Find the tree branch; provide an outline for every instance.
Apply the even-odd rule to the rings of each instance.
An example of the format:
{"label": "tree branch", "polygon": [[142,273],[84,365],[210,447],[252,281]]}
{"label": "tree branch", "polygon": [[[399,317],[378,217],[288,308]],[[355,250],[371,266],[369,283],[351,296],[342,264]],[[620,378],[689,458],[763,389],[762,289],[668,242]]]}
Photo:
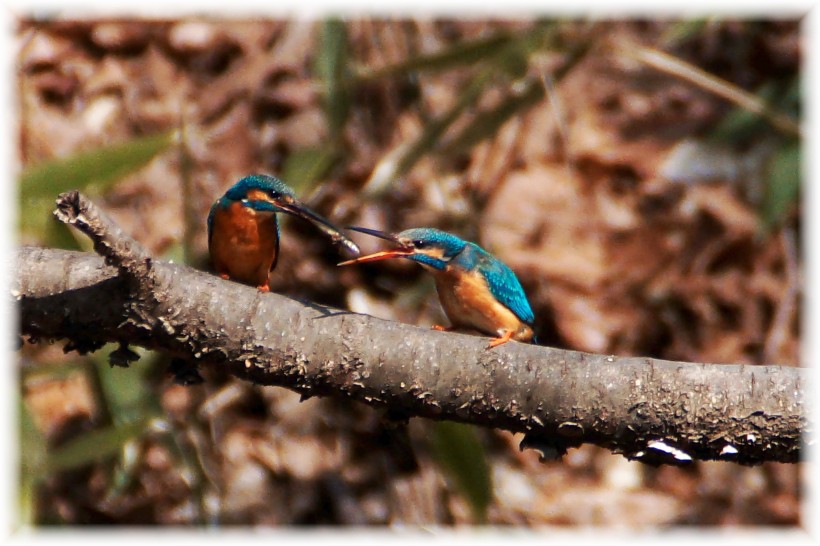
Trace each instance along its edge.
{"label": "tree branch", "polygon": [[801,456],[801,433],[809,427],[802,369],[783,366],[715,365],[581,353],[512,342],[488,351],[485,338],[426,329],[312,304],[227,281],[189,267],[150,260],[140,246],[125,235],[79,193],[61,194],[56,215],[89,235],[110,266],[95,255],[27,246],[16,251],[16,274],[11,293],[19,301],[20,331],[31,338],[69,339],[66,350],[90,351],[112,341],[164,351],[195,364],[224,366],[235,376],[260,384],[282,386],[309,396],[341,396],[402,415],[451,420],[526,433],[522,446],[536,447],[549,457],[563,454],[567,448],[591,442],[631,458],[654,464],[677,464],[713,459],[753,464],[765,461],[796,462]]}

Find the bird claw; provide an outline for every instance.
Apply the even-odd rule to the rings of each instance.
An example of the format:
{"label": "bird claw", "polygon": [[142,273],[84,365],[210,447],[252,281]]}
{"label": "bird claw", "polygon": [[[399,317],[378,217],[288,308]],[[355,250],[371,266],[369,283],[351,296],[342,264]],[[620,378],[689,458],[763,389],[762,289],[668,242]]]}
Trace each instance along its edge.
{"label": "bird claw", "polygon": [[504,333],[501,337],[493,339],[488,345],[487,349],[491,349],[498,346],[503,344],[511,340],[513,336],[514,332],[510,330]]}
{"label": "bird claw", "polygon": [[441,331],[448,332],[453,330],[453,327],[447,327],[435,324],[431,326],[431,329],[438,331]]}

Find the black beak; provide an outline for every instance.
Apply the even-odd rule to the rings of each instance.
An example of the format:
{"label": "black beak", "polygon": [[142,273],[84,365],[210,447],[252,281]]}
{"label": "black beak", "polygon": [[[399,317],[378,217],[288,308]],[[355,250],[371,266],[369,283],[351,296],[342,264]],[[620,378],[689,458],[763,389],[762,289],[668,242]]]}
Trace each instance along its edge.
{"label": "black beak", "polygon": [[334,243],[340,244],[357,255],[361,254],[358,246],[325,218],[313,211],[297,200],[292,198],[278,199],[273,203],[284,212],[301,218],[310,222],[326,235],[330,237]]}
{"label": "black beak", "polygon": [[398,238],[395,234],[367,228],[355,226],[347,226],[346,229],[363,233],[383,239],[401,245],[401,244]]}
{"label": "black beak", "polygon": [[371,229],[354,226],[348,226],[347,229],[363,233],[393,242],[399,245],[399,249],[388,250],[379,252],[337,264],[341,266],[357,263],[362,263],[387,259],[404,257],[414,254],[413,248],[403,245],[395,234],[380,231]]}

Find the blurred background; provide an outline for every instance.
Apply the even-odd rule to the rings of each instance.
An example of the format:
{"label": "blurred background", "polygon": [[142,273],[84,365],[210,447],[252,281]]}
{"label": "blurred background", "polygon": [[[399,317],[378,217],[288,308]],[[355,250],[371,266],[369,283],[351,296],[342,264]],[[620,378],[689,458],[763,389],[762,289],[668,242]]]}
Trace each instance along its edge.
{"label": "blurred background", "polygon": [[[22,18],[14,30],[19,156],[19,240],[23,244],[90,250],[89,244],[50,217],[57,193],[77,187],[88,194],[156,257],[208,269],[205,220],[210,206],[236,179],[253,172],[275,173],[293,186],[304,201],[339,225],[359,225],[382,230],[435,226],[481,244],[516,271],[535,310],[537,335],[541,344],[592,352],[714,363],[799,365],[802,274],[800,199],[801,25],[797,19],[644,19],[640,20],[384,18],[246,20],[193,17],[174,20],[78,20],[54,15]],[[519,452],[520,434],[411,419],[408,444],[398,443],[376,411],[357,403],[327,398],[306,400],[283,388],[253,386],[213,369],[202,370],[206,382],[186,387],[174,383],[166,356],[137,349],[142,358],[128,369],[108,365],[109,346],[87,357],[64,353],[62,343],[25,343],[18,352],[20,436],[19,524],[346,525],[420,525],[611,526],[630,529],[665,526],[800,525],[802,464],[766,464],[752,468],[711,461],[683,467],[649,467],[587,444],[558,461],[539,462],[537,452]],[[280,259],[270,284],[277,292],[416,325],[446,324],[430,275],[402,260],[337,269],[338,251],[311,226],[284,217]],[[381,247],[377,239],[357,236],[365,254]]]}

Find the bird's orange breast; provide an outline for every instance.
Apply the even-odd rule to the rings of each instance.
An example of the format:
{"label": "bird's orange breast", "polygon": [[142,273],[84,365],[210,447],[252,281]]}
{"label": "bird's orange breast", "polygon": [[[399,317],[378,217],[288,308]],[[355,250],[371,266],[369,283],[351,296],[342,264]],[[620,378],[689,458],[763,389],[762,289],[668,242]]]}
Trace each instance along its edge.
{"label": "bird's orange breast", "polygon": [[444,270],[435,272],[436,287],[443,309],[454,326],[469,327],[489,335],[501,335],[508,331],[514,332],[513,338],[522,341],[528,341],[532,338],[533,330],[493,296],[483,275],[475,271],[464,271],[449,266]]}
{"label": "bird's orange breast", "polygon": [[267,283],[269,273],[276,261],[278,249],[278,235],[275,215],[271,213],[260,213],[235,201],[227,207],[219,207],[214,213],[212,231],[209,249],[213,264],[218,273],[225,274],[238,281],[259,286]]}

